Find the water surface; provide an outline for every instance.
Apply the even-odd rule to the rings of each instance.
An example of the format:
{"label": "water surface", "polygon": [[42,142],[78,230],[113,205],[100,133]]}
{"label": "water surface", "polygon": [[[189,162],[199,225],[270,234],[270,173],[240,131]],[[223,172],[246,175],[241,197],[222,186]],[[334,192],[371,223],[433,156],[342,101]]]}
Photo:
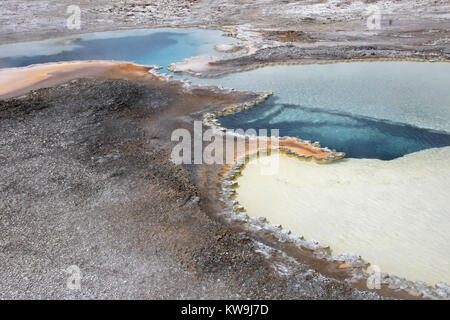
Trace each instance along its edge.
{"label": "water surface", "polygon": [[[305,115],[302,110],[320,110],[358,117],[365,117],[382,120],[450,133],[450,63],[402,62],[355,62],[314,65],[282,66],[266,67],[246,72],[231,74],[215,79],[202,79],[190,78],[194,83],[214,84],[239,90],[248,90],[271,91],[275,94],[277,105],[289,105],[288,109],[283,111],[283,115],[292,115],[292,105],[297,106],[298,111],[302,115],[295,115],[295,121]],[[268,109],[253,109],[253,119],[259,119]],[[275,125],[273,120],[270,125]]]}
{"label": "water surface", "polygon": [[222,36],[222,31],[191,28],[187,29],[166,28],[162,29],[143,29],[92,33],[41,41],[17,43],[0,46],[0,68],[11,67],[19,67],[41,63],[80,60],[108,60],[127,61],[147,65],[158,65],[164,67],[171,63],[180,61],[186,58],[199,55],[209,55],[220,56],[224,54],[214,51],[214,45],[220,43],[235,43],[235,39]]}

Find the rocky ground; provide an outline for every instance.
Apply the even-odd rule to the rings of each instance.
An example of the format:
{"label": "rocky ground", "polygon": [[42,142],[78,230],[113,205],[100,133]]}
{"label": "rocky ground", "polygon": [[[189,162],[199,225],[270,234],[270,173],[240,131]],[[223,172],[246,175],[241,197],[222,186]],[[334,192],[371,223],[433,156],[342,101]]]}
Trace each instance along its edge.
{"label": "rocky ground", "polygon": [[[232,30],[233,34],[252,41],[250,56],[216,64],[219,73],[263,64],[285,62],[297,62],[307,60],[326,60],[381,58],[448,60],[450,56],[450,4],[444,0],[431,1],[415,0],[396,1],[380,0],[349,1],[345,0],[318,0],[304,1],[282,0],[275,1],[259,0],[248,1],[242,0],[163,0],[155,1],[133,0],[100,0],[95,2],[84,0],[37,0],[31,1],[3,0],[0,7],[0,43],[34,40],[66,35],[96,31],[165,26],[199,26]],[[81,28],[72,30],[67,27],[68,6],[77,5],[81,11]],[[374,21],[368,18],[379,14],[379,26],[375,26]],[[371,24],[375,29],[368,28],[368,19]]]}
{"label": "rocky ground", "polygon": [[[360,44],[377,43],[427,45],[449,45],[450,5],[446,0],[429,1],[421,0],[396,1],[392,0],[368,0],[360,1],[338,0],[309,0],[304,1],[284,0],[162,0],[155,1],[135,0],[99,0],[94,2],[87,0],[2,0],[0,7],[0,43],[49,37],[59,35],[100,30],[114,30],[120,28],[130,28],[169,25],[189,26],[198,25],[214,27],[231,26],[242,26],[256,30],[293,30],[307,33],[307,41],[299,40],[306,43],[314,43],[322,45],[350,43]],[[78,5],[81,10],[81,30],[69,30],[66,25],[66,21],[70,14],[66,11],[70,5]],[[379,9],[381,14],[381,28],[377,30],[367,30],[367,18],[374,13],[374,8]]]}

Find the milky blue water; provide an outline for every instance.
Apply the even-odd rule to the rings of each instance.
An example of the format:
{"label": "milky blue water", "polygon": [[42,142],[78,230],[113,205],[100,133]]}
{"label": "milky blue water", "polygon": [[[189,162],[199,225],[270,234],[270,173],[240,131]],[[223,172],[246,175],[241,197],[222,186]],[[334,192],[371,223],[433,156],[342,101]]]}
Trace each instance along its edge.
{"label": "milky blue water", "polygon": [[375,158],[387,160],[425,149],[450,145],[450,63],[384,62],[370,62],[365,63],[342,63],[317,65],[284,66],[268,67],[246,72],[231,74],[215,79],[189,79],[195,83],[220,85],[242,90],[274,91],[274,98],[252,109],[218,119],[225,127],[246,129],[273,128],[279,129],[281,135],[295,136],[314,141],[320,141],[323,146],[346,152],[348,157],[359,158]]}
{"label": "milky blue water", "polygon": [[198,29],[181,29],[168,28],[148,30],[144,29],[94,33],[41,41],[11,44],[0,46],[0,68],[11,67],[18,67],[41,63],[80,60],[107,60],[128,61],[148,65],[158,65],[164,67],[173,62],[177,62],[190,57],[200,55],[210,55],[219,56],[223,54],[214,50],[214,45],[220,43],[235,43],[235,39],[222,36],[223,31]]}

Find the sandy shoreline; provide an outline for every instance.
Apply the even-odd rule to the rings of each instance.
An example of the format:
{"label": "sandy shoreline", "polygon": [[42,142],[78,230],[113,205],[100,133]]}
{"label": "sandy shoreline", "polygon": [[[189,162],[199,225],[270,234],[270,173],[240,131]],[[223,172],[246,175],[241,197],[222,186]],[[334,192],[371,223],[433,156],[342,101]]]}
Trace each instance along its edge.
{"label": "sandy shoreline", "polygon": [[103,75],[107,75],[113,79],[113,72],[118,77],[128,78],[138,76],[151,76],[148,72],[149,67],[139,66],[131,63],[110,61],[76,61],[72,62],[52,63],[36,65],[20,68],[12,68],[0,69],[0,98],[8,98],[24,94],[30,91],[48,87],[55,86],[68,81],[81,78],[98,77]]}
{"label": "sandy shoreline", "polygon": [[[424,150],[392,161],[384,161],[369,159],[349,159],[328,165],[319,165],[309,162],[299,162],[283,155],[279,155],[279,171],[274,176],[260,175],[262,164],[250,159],[237,180],[236,200],[243,206],[250,217],[265,216],[270,224],[280,224],[284,229],[317,241],[321,244],[330,245],[332,256],[351,253],[359,255],[366,261],[379,267],[387,275],[404,277],[408,280],[425,281],[432,285],[439,282],[448,283],[447,265],[448,259],[446,247],[447,240],[446,201],[447,177],[450,173],[447,163],[449,148]],[[270,195],[271,202],[262,204],[258,199]]]}

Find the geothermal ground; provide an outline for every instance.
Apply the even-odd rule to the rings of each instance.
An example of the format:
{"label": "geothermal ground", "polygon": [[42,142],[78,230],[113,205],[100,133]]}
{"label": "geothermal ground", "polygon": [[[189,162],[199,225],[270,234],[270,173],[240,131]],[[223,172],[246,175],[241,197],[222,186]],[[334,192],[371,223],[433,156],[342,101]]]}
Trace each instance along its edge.
{"label": "geothermal ground", "polygon": [[[230,105],[250,102],[260,97],[256,94],[200,89],[188,90],[138,70],[132,74],[116,69],[79,73],[73,77],[60,77],[61,81],[45,83],[45,88],[17,97],[4,96],[0,103],[0,298],[267,298],[304,299],[378,299],[384,297],[412,298],[407,293],[384,288],[376,293],[367,291],[365,286],[350,283],[347,267],[336,270],[305,253],[281,244],[271,237],[255,233],[223,220],[220,213],[228,208],[219,201],[221,188],[219,175],[224,168],[217,166],[177,166],[168,160],[171,149],[170,134],[174,128],[192,129],[192,120],[201,120],[204,112],[220,111]],[[235,34],[243,34],[253,42],[248,55],[214,63],[211,73],[219,74],[274,63],[353,59],[413,58],[446,61],[450,53],[450,6],[447,1],[250,1],[87,1],[23,1],[3,0],[0,6],[0,44],[45,39],[63,35],[105,30],[162,26],[203,26],[226,29]],[[366,8],[373,3],[383,9],[382,28],[376,31],[366,31]],[[82,272],[82,291],[72,291],[66,288],[67,267],[78,265]],[[68,5],[80,5],[82,30],[66,29],[67,10]]]}
{"label": "geothermal ground", "polygon": [[[203,200],[201,183],[197,186],[191,182],[202,179],[196,169],[189,170],[176,166],[169,161],[171,129],[189,126],[189,121],[195,120],[197,110],[219,110],[229,103],[238,103],[256,98],[251,94],[215,94],[212,106],[210,92],[200,91],[187,94],[179,88],[154,79],[144,81],[127,80],[77,80],[49,89],[41,89],[25,96],[0,102],[0,113],[2,150],[1,167],[1,274],[0,278],[1,298],[294,298],[376,298],[376,294],[357,291],[344,282],[326,278],[306,264],[289,260],[279,263],[288,273],[281,274],[260,252],[282,260],[283,253],[265,246],[249,234],[227,226],[208,214],[208,199]],[[79,292],[67,290],[65,269],[75,263],[83,272],[82,288]],[[178,108],[182,99],[185,107]]]}

